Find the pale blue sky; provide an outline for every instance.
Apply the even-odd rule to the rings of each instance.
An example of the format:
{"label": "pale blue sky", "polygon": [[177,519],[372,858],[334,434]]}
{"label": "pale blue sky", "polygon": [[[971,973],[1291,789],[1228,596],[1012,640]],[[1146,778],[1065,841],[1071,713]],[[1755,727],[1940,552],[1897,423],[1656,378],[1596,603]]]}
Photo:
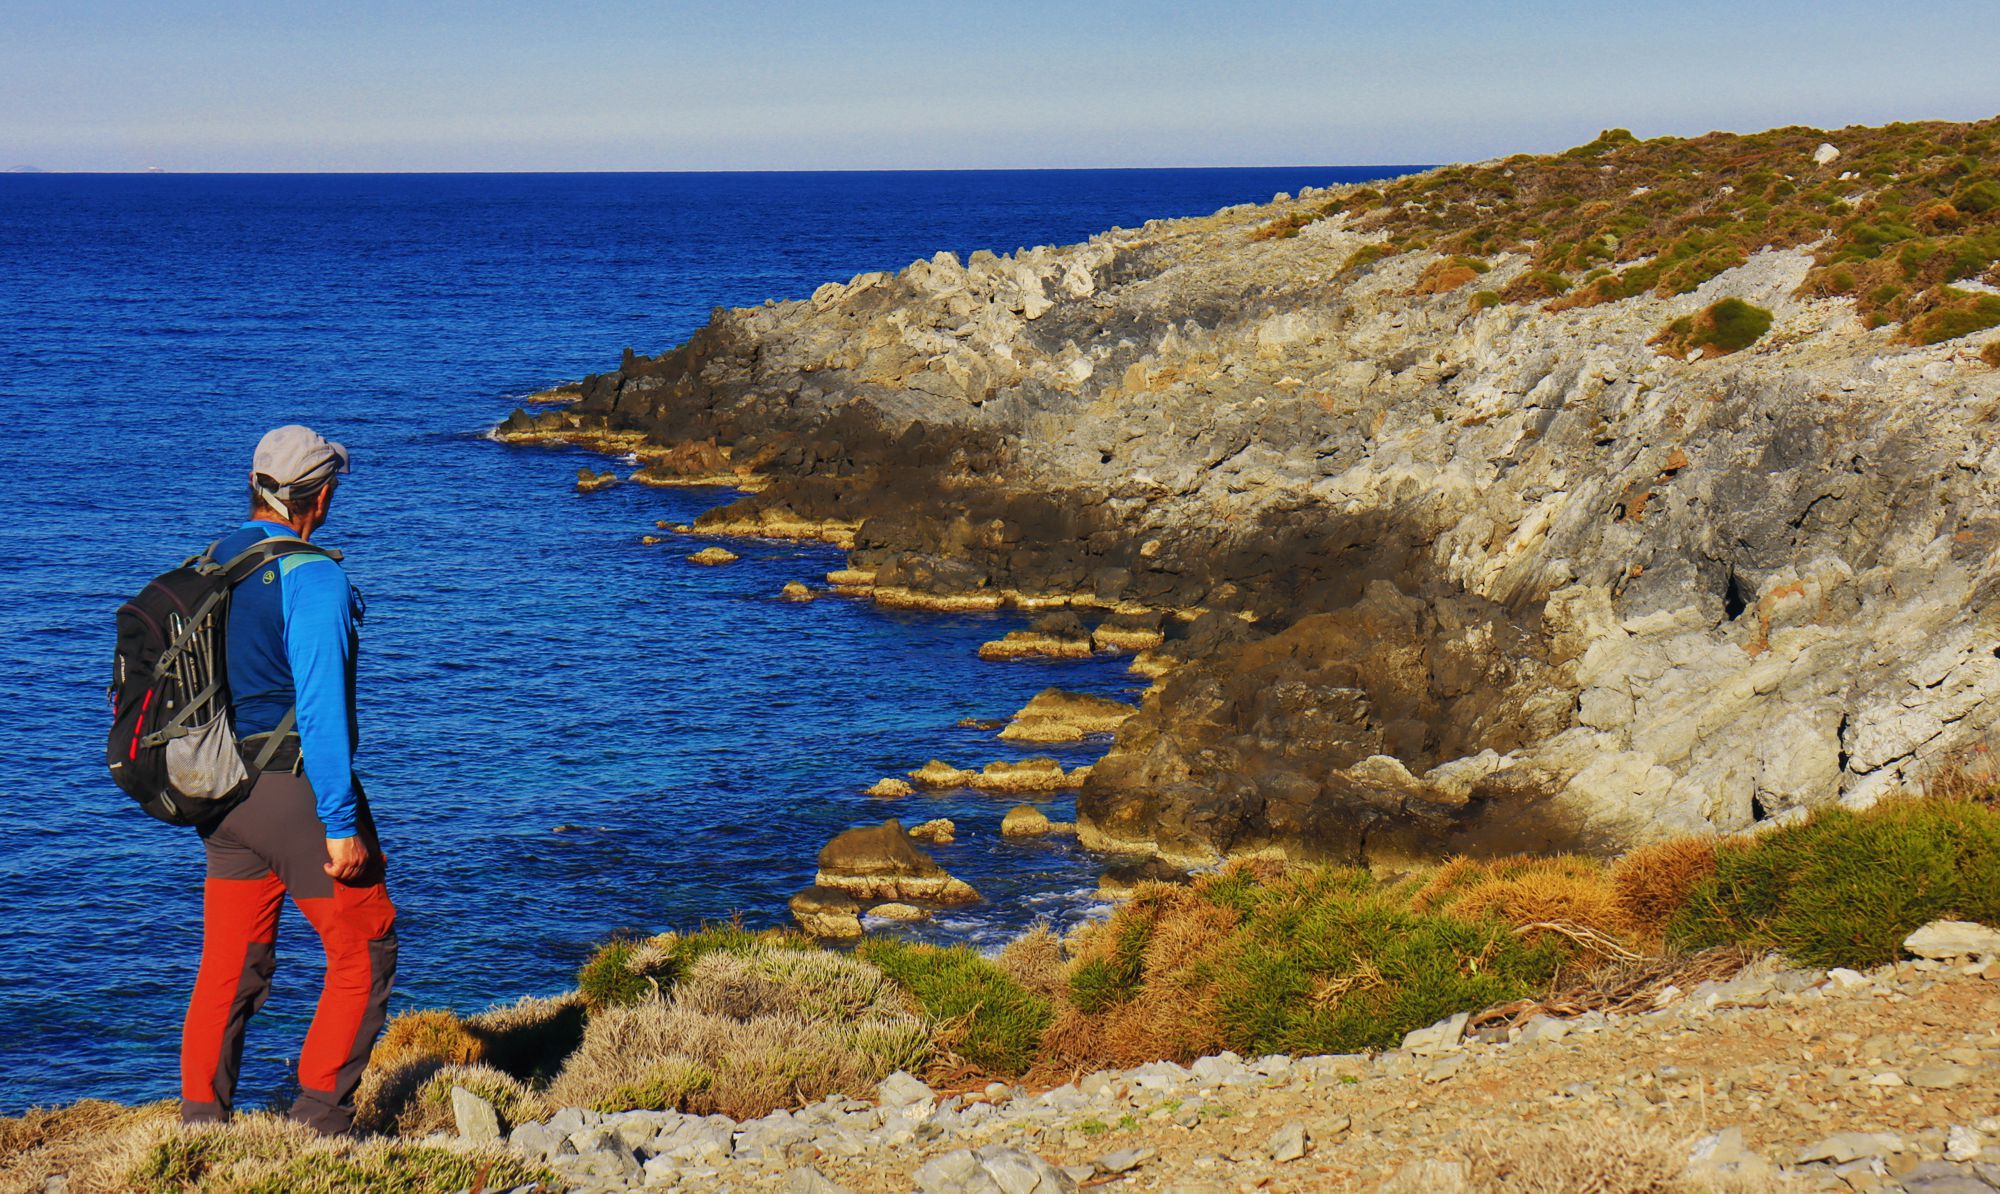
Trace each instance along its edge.
{"label": "pale blue sky", "polygon": [[1169,3],[1009,0],[981,4],[794,2],[692,4],[635,0],[383,2],[0,0],[0,164],[99,170],[550,170],[914,168],[1406,163],[1463,160],[1577,144],[1610,125],[1647,135],[1928,118],[1975,119],[2000,113],[2000,25],[1993,0],[1593,3],[1584,0]]}

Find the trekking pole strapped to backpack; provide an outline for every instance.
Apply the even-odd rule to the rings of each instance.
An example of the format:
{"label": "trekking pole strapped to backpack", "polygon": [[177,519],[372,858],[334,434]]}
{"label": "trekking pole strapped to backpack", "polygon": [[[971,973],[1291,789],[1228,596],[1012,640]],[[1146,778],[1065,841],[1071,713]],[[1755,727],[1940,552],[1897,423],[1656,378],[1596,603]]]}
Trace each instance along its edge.
{"label": "trekking pole strapped to backpack", "polygon": [[251,760],[233,729],[227,680],[226,637],[230,600],[234,587],[271,561],[307,551],[338,559],[338,554],[294,537],[272,537],[255,544],[223,564],[214,560],[215,545],[154,580],[116,612],[117,638],[112,682],[107,692],[114,718],[107,745],[107,762],[114,781],[152,816],[175,825],[202,825],[226,813],[248,790],[296,724],[296,709],[290,710]]}

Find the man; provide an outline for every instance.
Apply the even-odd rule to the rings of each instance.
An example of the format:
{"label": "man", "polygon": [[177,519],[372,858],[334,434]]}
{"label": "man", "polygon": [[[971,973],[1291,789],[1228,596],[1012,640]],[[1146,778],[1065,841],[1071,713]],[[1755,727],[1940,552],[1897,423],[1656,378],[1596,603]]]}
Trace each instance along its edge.
{"label": "man", "polygon": [[[276,926],[283,896],[288,893],[320,937],[328,959],[324,987],[298,1061],[299,1094],[290,1115],[329,1135],[348,1131],[353,1121],[352,1096],[384,1018],[396,959],[395,912],[385,888],[383,859],[364,796],[352,773],[356,632],[362,608],[337,560],[314,550],[279,557],[237,586],[232,598],[225,640],[234,727],[251,754],[274,733],[284,736],[248,796],[220,820],[205,827],[204,939],[199,973],[185,1021],[182,1054],[182,1120],[209,1123],[229,1119],[248,1021],[265,1000],[275,960]],[[349,453],[304,426],[279,427],[263,437],[253,457],[250,519],[216,545],[215,559],[227,560],[264,538],[309,538],[324,523]]]}

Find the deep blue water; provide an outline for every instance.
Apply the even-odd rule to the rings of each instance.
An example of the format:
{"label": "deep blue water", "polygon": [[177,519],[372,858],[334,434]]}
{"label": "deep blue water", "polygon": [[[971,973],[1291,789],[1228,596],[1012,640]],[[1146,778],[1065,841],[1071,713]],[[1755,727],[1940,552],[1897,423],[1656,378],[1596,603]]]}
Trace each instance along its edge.
{"label": "deep blue water", "polygon": [[[777,924],[824,842],[843,827],[886,817],[954,816],[962,838],[934,853],[990,899],[922,931],[988,945],[1034,921],[1087,915],[1094,868],[1073,846],[1002,842],[996,828],[1008,801],[965,794],[875,802],[860,788],[937,755],[967,766],[1020,754],[958,719],[1005,716],[1048,683],[1117,695],[1133,685],[1115,663],[981,664],[974,648],[1020,621],[1008,616],[897,615],[843,599],[779,603],[779,587],[840,565],[831,548],[750,542],[739,564],[707,570],[637,541],[658,519],[685,520],[728,495],[624,486],[589,496],[571,491],[581,453],[500,447],[481,435],[523,393],[680,342],[718,305],[748,305],[935,253],[1073,241],[1106,229],[1394,170],[1298,168],[1258,170],[833,174],[420,176],[0,176],[0,570],[0,1114],[87,1096],[137,1100],[174,1094],[179,1023],[198,951],[201,854],[197,838],[138,815],[102,771],[111,612],[126,595],[239,520],[249,450],[268,426],[302,420],[350,446],[356,463],[321,539],[341,547],[369,605],[361,655],[362,770],[388,847],[403,946],[397,1005],[464,1009],[565,987],[592,943],[615,931],[655,931],[729,917]],[[252,1027],[241,1100],[257,1105],[278,1087],[309,1017],[322,962],[312,931],[288,908],[273,999]]]}

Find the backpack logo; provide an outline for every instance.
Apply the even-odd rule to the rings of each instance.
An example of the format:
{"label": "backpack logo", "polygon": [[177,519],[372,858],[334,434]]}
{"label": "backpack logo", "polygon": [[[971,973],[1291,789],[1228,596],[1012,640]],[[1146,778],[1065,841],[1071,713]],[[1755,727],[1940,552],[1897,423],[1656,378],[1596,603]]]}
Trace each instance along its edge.
{"label": "backpack logo", "polygon": [[275,570],[267,570],[262,574],[261,579],[262,583],[269,584],[275,580],[276,574]]}

